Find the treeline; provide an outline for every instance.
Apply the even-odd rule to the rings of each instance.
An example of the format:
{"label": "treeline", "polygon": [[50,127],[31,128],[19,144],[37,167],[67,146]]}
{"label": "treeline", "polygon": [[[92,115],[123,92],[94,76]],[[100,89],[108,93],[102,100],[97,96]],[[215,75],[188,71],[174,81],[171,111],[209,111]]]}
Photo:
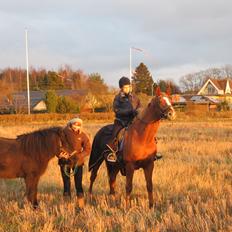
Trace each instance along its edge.
{"label": "treeline", "polygon": [[[106,84],[103,79],[99,73],[93,73],[88,75],[81,70],[73,70],[70,66],[66,65],[57,71],[49,70],[42,68],[34,69],[36,68],[31,67],[29,72],[30,88],[31,91],[35,90],[46,90],[69,89],[87,89],[91,92],[101,94],[111,90]],[[172,92],[175,93],[180,92],[179,87],[171,80],[154,80],[147,67],[144,63],[140,63],[138,67],[135,70],[133,77],[133,82],[135,89],[136,93],[144,93],[148,95],[152,95],[153,90],[157,85],[160,86],[161,90],[165,91],[168,86],[171,87]],[[0,87],[6,92],[14,92],[23,91],[27,89],[26,77],[26,70],[19,68],[6,68],[0,71]]]}
{"label": "treeline", "polygon": [[[106,98],[102,95],[115,94],[115,89],[110,88],[105,82],[102,76],[98,73],[87,74],[80,70],[73,70],[70,66],[66,65],[56,71],[52,70],[48,70],[41,68],[36,69],[32,67],[30,69],[30,90],[46,90],[69,89],[75,90],[76,89],[84,89],[88,90],[89,95],[88,97],[91,102],[92,106],[96,105],[100,98]],[[163,80],[158,77],[153,77],[147,67],[144,63],[140,63],[135,70],[132,77],[134,90],[137,93],[145,94],[151,96],[154,92],[157,86],[161,87],[161,91],[165,91],[169,90],[171,94],[181,93],[196,93],[203,85],[208,78],[223,79],[228,78],[232,79],[232,66],[228,65],[218,68],[212,68],[195,73],[191,73],[180,78],[179,86],[172,80]],[[0,71],[0,96],[7,96],[15,92],[26,90],[26,70],[19,68],[6,68]],[[103,102],[105,99],[101,99]]]}
{"label": "treeline", "polygon": [[[100,90],[107,89],[107,85],[104,82],[103,78],[97,73],[93,73],[89,75],[85,74],[82,70],[72,70],[69,66],[65,66],[56,71],[47,70],[42,68],[38,69],[31,67],[29,75],[30,83],[30,89],[32,90],[65,89],[90,89],[95,88],[96,84],[101,85]],[[5,85],[10,86],[12,90],[17,91],[22,91],[27,89],[26,80],[26,70],[19,68],[6,68],[0,71],[0,81],[1,85]]]}

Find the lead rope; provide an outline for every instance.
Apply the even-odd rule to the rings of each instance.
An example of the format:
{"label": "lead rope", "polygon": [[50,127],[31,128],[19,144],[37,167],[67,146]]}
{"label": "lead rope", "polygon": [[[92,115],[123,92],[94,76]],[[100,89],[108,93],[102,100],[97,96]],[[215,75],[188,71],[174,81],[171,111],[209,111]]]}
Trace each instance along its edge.
{"label": "lead rope", "polygon": [[[73,171],[71,171],[72,169],[68,166],[70,165],[65,164],[64,167],[64,172],[67,177],[71,177],[75,175],[77,172],[78,167],[76,164],[75,166],[73,170]],[[70,168],[70,171],[69,173],[68,168]]]}
{"label": "lead rope", "polygon": [[[75,165],[73,171],[71,171],[72,169],[69,165],[65,164],[64,167],[64,172],[67,177],[71,177],[75,175],[77,173],[77,169],[78,167],[79,166]],[[75,149],[70,155],[69,153],[69,157],[70,157],[77,153],[77,152]],[[70,172],[69,173],[68,168],[70,168]]]}

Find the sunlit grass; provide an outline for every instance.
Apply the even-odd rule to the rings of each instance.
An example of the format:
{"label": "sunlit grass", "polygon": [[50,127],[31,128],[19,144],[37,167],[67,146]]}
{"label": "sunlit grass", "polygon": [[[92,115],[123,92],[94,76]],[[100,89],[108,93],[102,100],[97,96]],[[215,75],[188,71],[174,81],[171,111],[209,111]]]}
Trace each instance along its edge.
{"label": "sunlit grass", "polygon": [[[158,150],[164,155],[164,159],[156,162],[153,177],[155,206],[151,211],[148,206],[147,192],[142,170],[136,170],[133,183],[132,205],[130,209],[125,208],[125,178],[119,175],[117,181],[117,193],[115,198],[108,196],[109,188],[105,165],[102,165],[94,186],[92,199],[86,194],[86,207],[80,211],[76,206],[76,200],[73,188],[71,201],[64,201],[62,195],[62,183],[56,158],[50,162],[47,170],[40,180],[38,197],[40,204],[39,210],[33,211],[24,198],[24,185],[22,180],[0,180],[0,231],[232,231],[232,120],[215,122],[176,122],[172,123],[162,122],[158,134]],[[33,124],[33,126],[8,126],[0,127],[0,136],[10,137],[46,126]],[[93,137],[97,130],[103,124],[86,124],[86,131]],[[83,180],[84,189],[87,193],[90,175],[87,171],[87,166],[85,166]]]}

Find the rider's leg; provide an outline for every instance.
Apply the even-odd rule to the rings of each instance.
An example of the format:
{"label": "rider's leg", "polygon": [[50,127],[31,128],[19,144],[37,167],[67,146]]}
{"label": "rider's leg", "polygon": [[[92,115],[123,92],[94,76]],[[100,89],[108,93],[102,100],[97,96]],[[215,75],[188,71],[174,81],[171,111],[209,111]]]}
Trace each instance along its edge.
{"label": "rider's leg", "polygon": [[112,152],[107,156],[107,160],[111,162],[116,162],[117,158],[116,153],[118,149],[118,145],[117,136],[119,132],[123,127],[122,123],[120,121],[116,120],[115,119],[114,124],[112,135],[112,138],[107,145],[107,146]]}

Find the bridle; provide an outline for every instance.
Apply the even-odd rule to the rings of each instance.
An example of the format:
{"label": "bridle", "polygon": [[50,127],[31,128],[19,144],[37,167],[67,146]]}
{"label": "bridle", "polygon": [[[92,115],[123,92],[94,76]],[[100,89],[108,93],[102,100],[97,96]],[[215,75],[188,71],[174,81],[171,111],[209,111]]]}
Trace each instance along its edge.
{"label": "bridle", "polygon": [[158,119],[155,119],[149,122],[146,121],[141,118],[137,115],[136,118],[137,119],[143,123],[146,124],[152,124],[161,119],[166,118],[167,118],[168,114],[168,109],[169,109],[172,107],[168,105],[164,108],[161,108],[160,104],[156,104],[158,105],[157,109],[159,114],[160,115]]}

